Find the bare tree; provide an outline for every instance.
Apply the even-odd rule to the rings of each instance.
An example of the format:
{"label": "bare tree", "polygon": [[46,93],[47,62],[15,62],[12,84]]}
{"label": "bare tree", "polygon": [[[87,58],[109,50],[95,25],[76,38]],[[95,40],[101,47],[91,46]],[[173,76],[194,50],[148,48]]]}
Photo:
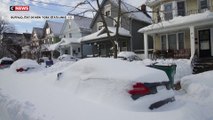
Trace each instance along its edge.
{"label": "bare tree", "polygon": [[1,49],[0,54],[0,58],[4,56],[6,56],[10,53],[7,52],[9,52],[17,58],[19,58],[21,56],[20,49],[21,49],[20,45],[19,45],[10,39],[4,39],[4,33],[12,33],[16,32],[15,27],[11,24],[5,20],[4,21],[3,17],[0,17],[0,37],[1,35],[0,44]]}
{"label": "bare tree", "polygon": [[[100,0],[85,0],[85,1],[78,3],[73,10],[69,11],[72,12],[80,6],[87,4],[92,8],[90,9],[86,9],[86,10],[76,14],[83,14],[83,15],[88,12],[94,12],[94,11],[100,15],[103,25],[104,29],[105,28],[108,39],[110,39],[110,41],[112,44],[113,48],[114,58],[117,58],[118,44],[119,31],[120,23],[120,18],[122,14],[121,13],[121,5],[122,1],[121,0],[117,0],[118,2],[118,7],[117,18],[119,19],[115,19],[111,17],[104,14],[102,9],[101,6]],[[116,28],[115,37],[111,36],[108,27],[106,20],[106,18],[112,19],[117,25],[116,24]],[[96,10],[96,8],[92,3],[92,2],[96,2],[97,8]]]}

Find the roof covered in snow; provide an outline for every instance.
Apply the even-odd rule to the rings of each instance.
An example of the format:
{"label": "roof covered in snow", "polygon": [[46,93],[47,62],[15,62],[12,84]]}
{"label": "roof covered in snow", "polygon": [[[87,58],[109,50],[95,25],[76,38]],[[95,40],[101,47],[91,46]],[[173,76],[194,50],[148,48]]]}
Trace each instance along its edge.
{"label": "roof covered in snow", "polygon": [[173,19],[168,21],[164,21],[159,23],[150,25],[146,27],[140,29],[139,32],[144,33],[144,32],[151,33],[156,33],[168,31],[178,29],[189,28],[189,26],[197,26],[213,24],[213,12],[207,11],[206,12],[197,14],[193,14],[188,16],[180,16],[176,17]]}
{"label": "roof covered in snow", "polygon": [[71,43],[80,43],[79,38],[62,38],[60,45],[60,46],[67,45]]}
{"label": "roof covered in snow", "polygon": [[48,23],[48,25],[55,36],[59,36],[60,34],[61,29],[63,25],[63,23],[52,21],[47,20],[46,23],[47,25]]}
{"label": "roof covered in snow", "polygon": [[[144,13],[139,9],[123,1],[122,2],[121,6],[121,10],[123,13],[130,12],[124,15],[128,16],[127,17],[137,20],[147,23],[152,23],[151,17],[147,14]],[[118,6],[118,0],[109,0],[113,5]],[[98,14],[97,12],[91,24],[92,27],[94,25],[96,20],[98,16]],[[102,7],[103,7],[105,2],[107,1],[105,0],[103,0],[101,6]]]}
{"label": "roof covered in snow", "polygon": [[42,38],[43,34],[43,28],[35,27],[33,27],[32,35],[33,34],[35,33],[36,34],[38,38]]}
{"label": "roof covered in snow", "polygon": [[[106,29],[104,28],[102,28],[102,29],[92,34],[85,36],[81,38],[80,39],[81,42],[86,41],[88,41],[98,39],[107,37]],[[131,35],[129,31],[123,28],[119,28],[119,35],[124,36],[130,37]],[[116,28],[114,27],[108,27],[109,31],[111,36],[115,36],[116,32]]]}
{"label": "roof covered in snow", "polygon": [[63,42],[61,41],[54,44],[50,44],[48,47],[49,52],[50,51],[54,51],[54,50],[58,49],[59,45]]}

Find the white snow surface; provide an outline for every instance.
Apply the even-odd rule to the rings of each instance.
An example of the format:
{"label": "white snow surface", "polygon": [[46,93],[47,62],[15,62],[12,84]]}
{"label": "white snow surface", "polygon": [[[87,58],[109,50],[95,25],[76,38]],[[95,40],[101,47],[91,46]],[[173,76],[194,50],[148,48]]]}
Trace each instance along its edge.
{"label": "white snow surface", "polygon": [[[96,39],[104,38],[107,37],[107,33],[104,31],[106,31],[104,27],[103,28],[96,32],[83,37],[78,40],[81,41],[88,41]],[[131,35],[129,31],[125,29],[120,27],[119,30],[118,34],[121,35],[130,37]],[[114,27],[108,27],[109,32],[110,30],[110,35],[113,36],[115,36],[116,32],[116,28]]]}
{"label": "white snow surface", "polygon": [[[176,101],[153,111],[144,108],[143,99],[140,99],[136,101],[131,100],[127,91],[131,86],[131,85],[137,81],[146,80],[151,80],[148,78],[159,78],[154,80],[167,79],[166,74],[159,70],[148,68],[143,65],[136,62],[130,62],[119,60],[115,60],[111,58],[91,58],[89,59],[84,59],[77,62],[59,62],[48,68],[44,68],[36,72],[30,72],[25,74],[21,74],[11,71],[11,68],[2,70],[0,70],[0,120],[65,120],[69,119],[78,120],[113,120],[117,119],[128,120],[139,120],[143,119],[150,120],[213,120],[212,112],[213,112],[212,100],[213,102],[212,91],[212,87],[207,85],[203,88],[201,82],[196,82],[197,86],[191,87],[191,93],[189,88],[183,88],[188,92],[176,92]],[[193,79],[207,79],[211,84],[212,72],[207,72],[207,73],[190,77],[184,77],[181,82],[184,81],[190,81],[187,86],[194,85]],[[166,91],[159,91],[161,98],[167,97]],[[152,101],[158,99],[151,95],[146,97]],[[57,81],[57,73],[61,72],[62,74]],[[171,90],[168,94],[174,94]],[[195,91],[199,88],[197,93]],[[202,76],[208,76],[205,78]]]}
{"label": "white snow surface", "polygon": [[13,61],[13,59],[8,57],[4,57],[0,59],[0,62],[3,60]]}

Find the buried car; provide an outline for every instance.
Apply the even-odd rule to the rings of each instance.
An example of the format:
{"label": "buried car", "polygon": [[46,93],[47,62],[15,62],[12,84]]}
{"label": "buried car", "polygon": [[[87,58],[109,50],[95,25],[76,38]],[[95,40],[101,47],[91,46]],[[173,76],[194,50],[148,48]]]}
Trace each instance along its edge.
{"label": "buried car", "polygon": [[78,61],[79,59],[71,55],[64,54],[58,57],[59,62],[60,61]]}
{"label": "buried car", "polygon": [[29,59],[20,59],[16,61],[10,66],[11,71],[12,70],[18,72],[22,72],[31,71],[40,67],[40,66],[36,61]]}
{"label": "buried car", "polygon": [[124,60],[131,61],[129,62],[134,61],[141,61],[142,59],[138,56],[136,56],[138,55],[133,52],[127,51],[122,51],[124,52],[120,52],[118,55],[118,58]]}
{"label": "buried car", "polygon": [[4,57],[0,59],[0,69],[8,68],[14,61],[13,60],[13,59],[5,57]]}
{"label": "buried car", "polygon": [[117,59],[109,58],[87,58],[77,62],[73,63],[69,68],[64,71],[59,73],[57,76],[59,81],[63,82],[67,81],[66,84],[70,86],[68,87],[73,89],[74,94],[94,102],[110,105],[114,107],[124,108],[129,110],[138,111],[142,111],[151,109],[151,110],[159,107],[169,102],[174,101],[174,94],[173,90],[169,86],[169,80],[165,72],[163,71],[137,64],[133,62],[130,62]]}

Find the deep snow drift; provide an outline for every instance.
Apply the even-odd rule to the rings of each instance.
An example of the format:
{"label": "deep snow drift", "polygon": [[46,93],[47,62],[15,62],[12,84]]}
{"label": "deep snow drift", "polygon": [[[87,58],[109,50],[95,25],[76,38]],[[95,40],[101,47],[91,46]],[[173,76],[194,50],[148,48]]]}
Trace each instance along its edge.
{"label": "deep snow drift", "polygon": [[[18,73],[13,71],[12,67],[8,69],[0,70],[0,120],[65,120],[69,119],[80,120],[103,120],[116,119],[129,120],[133,119],[138,120],[144,119],[151,120],[209,120],[213,119],[212,115],[213,111],[212,100],[213,102],[211,87],[200,82],[196,82],[196,85],[194,85],[193,79],[204,79],[209,81],[208,84],[213,84],[210,80],[213,76],[212,72],[197,75],[193,77],[184,77],[181,81],[184,91],[176,93],[176,101],[153,111],[146,109],[141,110],[140,101],[133,101],[132,105],[128,95],[124,90],[128,90],[129,85],[134,82],[142,79],[139,74],[147,76],[144,80],[151,78],[168,79],[162,71],[149,68],[145,69],[144,65],[134,62],[130,63],[126,61],[116,60],[110,60],[109,64],[106,60],[98,61],[94,59],[74,63],[66,62],[60,62],[48,68],[38,66],[39,71]],[[113,71],[109,71],[111,66],[115,66],[119,64],[121,67],[116,67]],[[59,80],[57,78],[57,73],[61,72],[62,74]],[[179,69],[184,71],[185,67],[179,67]],[[121,103],[128,103],[126,106]],[[185,62],[180,60],[180,64]],[[104,73],[98,72],[106,70]],[[108,75],[113,73],[113,77]],[[141,71],[137,72],[139,69],[143,69]],[[152,75],[152,73],[157,73],[156,75]],[[89,65],[82,65],[83,63]],[[106,84],[107,82],[107,86],[102,86]],[[96,67],[90,67],[91,65]],[[98,79],[102,79],[99,82]],[[102,78],[107,78],[108,80]]]}

